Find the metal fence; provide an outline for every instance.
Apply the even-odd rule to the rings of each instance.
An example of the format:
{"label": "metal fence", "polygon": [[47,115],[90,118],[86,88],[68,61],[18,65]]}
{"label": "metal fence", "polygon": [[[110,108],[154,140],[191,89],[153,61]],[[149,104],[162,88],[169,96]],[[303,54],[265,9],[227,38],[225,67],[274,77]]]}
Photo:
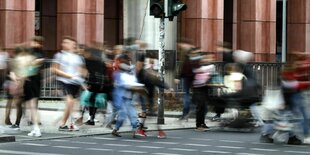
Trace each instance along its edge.
{"label": "metal fence", "polygon": [[[282,63],[270,63],[260,62],[256,62],[254,63],[250,63],[248,64],[256,76],[257,80],[257,81],[262,87],[262,92],[261,92],[262,94],[264,90],[269,89],[278,88],[279,86],[280,73],[283,65]],[[218,62],[214,63],[218,72],[223,75],[224,67],[222,62]],[[176,88],[177,91],[182,92],[183,88],[182,85],[177,85]],[[180,64],[183,62],[177,62],[177,68],[180,68]],[[177,70],[177,75],[179,74],[179,70]]]}
{"label": "metal fence", "polygon": [[[251,63],[248,65],[250,65],[254,72],[257,76],[258,83],[260,83],[263,89],[261,90],[265,90],[266,88],[270,88],[279,87],[279,82],[278,84],[281,69],[282,65],[281,63]],[[60,99],[63,97],[63,93],[61,88],[57,83],[55,74],[51,72],[50,65],[51,67],[52,60],[47,60],[44,65],[43,70],[43,74],[41,90],[41,99]],[[216,68],[220,73],[223,69],[223,65],[221,62],[217,62],[216,64],[215,62]],[[176,85],[176,91],[181,92],[182,92],[182,85],[180,84],[181,85]],[[179,69],[175,69],[176,73],[177,74],[172,74],[169,76],[173,76],[178,74]],[[179,67],[181,63],[177,61],[176,66],[176,68],[180,68]],[[2,96],[6,96],[6,92],[2,90],[1,95]],[[4,80],[5,76],[3,75],[0,78]],[[175,77],[171,77],[172,79]]]}

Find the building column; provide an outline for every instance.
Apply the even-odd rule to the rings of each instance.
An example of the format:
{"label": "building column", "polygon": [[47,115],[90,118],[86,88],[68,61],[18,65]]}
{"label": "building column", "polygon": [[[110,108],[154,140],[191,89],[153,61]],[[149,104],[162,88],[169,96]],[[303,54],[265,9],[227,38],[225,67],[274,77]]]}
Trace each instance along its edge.
{"label": "building column", "polygon": [[308,0],[289,0],[288,3],[288,9],[287,36],[287,53],[289,53],[295,51],[310,53],[310,5],[310,1]]}
{"label": "building column", "polygon": [[79,44],[89,44],[94,41],[99,42],[104,42],[104,0],[58,0],[57,3],[57,41],[58,49],[63,36],[69,36],[76,38]]}
{"label": "building column", "polygon": [[185,0],[184,2],[188,7],[186,11],[182,15],[181,37],[192,41],[194,45],[199,46],[202,50],[212,52],[216,52],[216,46],[218,43],[223,41],[223,27],[224,19],[223,21],[224,5],[224,0]]}
{"label": "building column", "polygon": [[21,43],[28,41],[34,36],[35,32],[35,25],[34,27],[35,19],[35,0],[0,0],[0,46],[1,46],[7,50],[13,49],[15,45]]}
{"label": "building column", "polygon": [[234,0],[234,30],[233,49],[239,49],[249,51],[255,53],[255,61],[274,61],[276,56],[276,0]]}

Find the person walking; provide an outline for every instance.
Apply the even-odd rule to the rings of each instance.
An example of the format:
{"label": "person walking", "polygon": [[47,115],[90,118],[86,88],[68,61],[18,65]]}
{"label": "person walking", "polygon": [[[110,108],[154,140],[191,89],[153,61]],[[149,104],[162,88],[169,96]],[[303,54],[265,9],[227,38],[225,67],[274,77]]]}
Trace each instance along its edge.
{"label": "person walking", "polygon": [[62,50],[55,55],[54,58],[54,62],[52,66],[52,71],[57,75],[56,79],[62,87],[64,92],[66,103],[66,104],[61,122],[59,127],[59,131],[77,130],[77,129],[72,123],[69,128],[66,124],[71,114],[73,109],[76,102],[76,98],[77,98],[79,94],[79,90],[81,86],[84,81],[83,76],[84,78],[83,74],[85,74],[85,66],[82,57],[75,53],[75,51],[77,47],[77,42],[74,38],[67,36],[63,38],[62,43]]}

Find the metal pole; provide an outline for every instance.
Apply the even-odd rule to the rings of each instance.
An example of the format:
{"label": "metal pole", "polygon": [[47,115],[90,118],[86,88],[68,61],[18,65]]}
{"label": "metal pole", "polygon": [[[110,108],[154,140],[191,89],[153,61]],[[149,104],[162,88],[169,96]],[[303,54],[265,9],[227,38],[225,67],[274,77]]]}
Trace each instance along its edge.
{"label": "metal pole", "polygon": [[283,63],[286,62],[286,15],[287,11],[286,7],[287,3],[286,5],[287,0],[283,0],[283,11],[282,15],[283,13],[282,19],[283,17],[282,26],[282,61]]}
{"label": "metal pole", "polygon": [[[159,70],[158,70],[160,75],[160,79],[164,84],[165,66],[165,50],[164,52],[165,46],[165,19],[163,16],[161,19],[160,17],[159,34],[160,34],[159,39],[159,54],[158,54],[160,66]],[[157,123],[160,124],[164,124],[164,89],[160,88],[159,90],[158,97],[158,112]]]}

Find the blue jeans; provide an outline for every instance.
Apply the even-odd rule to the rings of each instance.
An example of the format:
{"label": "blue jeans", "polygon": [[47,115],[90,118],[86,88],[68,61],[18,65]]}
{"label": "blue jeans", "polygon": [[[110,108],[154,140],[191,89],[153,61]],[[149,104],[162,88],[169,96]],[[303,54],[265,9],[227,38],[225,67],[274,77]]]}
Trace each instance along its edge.
{"label": "blue jeans", "polygon": [[185,77],[183,80],[183,90],[185,94],[184,93],[183,100],[183,112],[182,117],[184,117],[188,115],[190,110],[190,89],[187,83],[187,81]]}
{"label": "blue jeans", "polygon": [[297,92],[293,94],[292,94],[291,98],[289,99],[291,99],[291,103],[293,103],[293,113],[297,115],[301,114],[303,118],[302,122],[301,123],[301,124],[303,128],[304,137],[305,136],[309,136],[309,125],[308,118],[306,110],[306,107],[304,103],[304,99],[301,92]]}
{"label": "blue jeans", "polygon": [[118,116],[115,127],[116,130],[119,130],[126,118],[128,117],[130,122],[133,129],[134,131],[137,127],[138,123],[137,113],[134,105],[131,99],[127,99],[123,98],[123,103],[121,107],[118,111]]}

